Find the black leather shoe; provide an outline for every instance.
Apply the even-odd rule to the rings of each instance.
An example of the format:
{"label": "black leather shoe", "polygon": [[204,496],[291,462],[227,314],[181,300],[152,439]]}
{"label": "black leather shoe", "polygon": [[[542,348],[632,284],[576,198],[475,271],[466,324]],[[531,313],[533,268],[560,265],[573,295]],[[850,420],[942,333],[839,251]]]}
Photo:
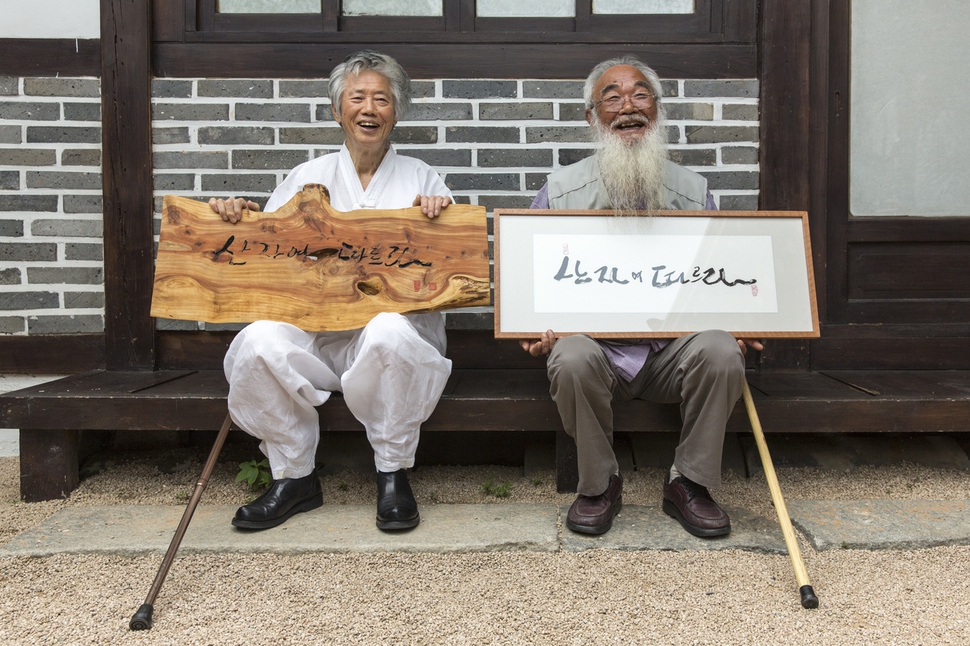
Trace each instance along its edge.
{"label": "black leather shoe", "polygon": [[251,503],[240,507],[231,522],[233,526],[246,529],[267,529],[280,525],[296,513],[311,510],[322,506],[322,492],[317,472],[313,471],[307,476],[300,478],[286,478],[274,481],[267,491]]}
{"label": "black leather shoe", "polygon": [[401,530],[416,527],[420,521],[417,505],[408,481],[407,475],[404,468],[391,473],[377,472],[377,512],[376,523],[378,528],[382,530]]}

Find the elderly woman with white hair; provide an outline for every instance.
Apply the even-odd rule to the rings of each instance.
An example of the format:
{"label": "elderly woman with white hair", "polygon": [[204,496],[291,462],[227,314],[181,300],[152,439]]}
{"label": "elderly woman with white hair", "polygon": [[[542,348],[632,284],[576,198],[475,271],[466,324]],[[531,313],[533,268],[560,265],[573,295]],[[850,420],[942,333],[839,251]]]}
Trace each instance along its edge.
{"label": "elderly woman with white hair", "polygon": [[[377,527],[385,531],[417,527],[420,515],[405,470],[413,466],[420,426],[431,415],[450,375],[451,363],[444,355],[447,342],[441,313],[408,315],[381,312],[361,329],[337,332],[306,331],[285,323],[259,320],[243,329],[233,341],[223,363],[230,388],[228,403],[233,422],[261,441],[260,450],[268,457],[274,482],[263,495],[238,510],[231,524],[248,530],[276,527],[296,513],[322,506],[322,490],[314,464],[319,440],[319,421],[315,407],[324,404],[334,391],[342,392],[348,408],[363,425],[374,451],[377,474]],[[410,105],[410,79],[398,63],[388,55],[366,50],[352,55],[334,69],[328,82],[333,116],[345,133],[345,143],[338,152],[322,156],[295,167],[273,193],[265,207],[275,211],[309,183],[325,184],[336,210],[389,209],[419,206],[430,219],[438,216],[452,201],[451,193],[436,172],[422,161],[397,155],[389,141],[392,130]],[[211,199],[210,206],[228,222],[237,223],[244,208],[259,210],[258,204],[241,198]]]}

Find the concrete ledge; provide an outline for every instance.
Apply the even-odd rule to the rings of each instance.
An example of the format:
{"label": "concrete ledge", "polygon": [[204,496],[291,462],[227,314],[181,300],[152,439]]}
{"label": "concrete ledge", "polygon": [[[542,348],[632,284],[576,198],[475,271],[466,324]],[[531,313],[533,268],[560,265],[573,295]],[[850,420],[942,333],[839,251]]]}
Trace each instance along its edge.
{"label": "concrete ledge", "polygon": [[[511,503],[507,504],[422,505],[422,523],[410,532],[386,533],[376,530],[372,505],[333,505],[295,516],[279,527],[263,531],[241,531],[229,525],[236,506],[200,506],[179,549],[185,553],[276,553],[280,554],[366,552],[442,553],[502,551],[578,552],[594,549],[626,551],[647,550],[745,550],[763,553],[787,553],[777,519],[761,517],[743,508],[726,508],[733,521],[730,536],[704,540],[686,533],[678,522],[664,514],[659,505],[626,505],[608,533],[597,537],[577,534],[560,525],[569,507],[550,504]],[[822,501],[791,500],[787,505],[794,525],[805,534],[814,550],[847,549],[913,549],[970,544],[970,501],[880,500]],[[43,557],[61,553],[92,553],[128,556],[165,553],[185,508],[170,506],[101,506],[65,508],[37,527],[13,538],[0,549],[0,557],[19,556]]]}
{"label": "concrete ledge", "polygon": [[911,549],[928,548],[946,545],[970,545],[970,503],[965,501],[889,500],[883,499],[867,500],[827,501],[793,500],[787,504],[794,525],[805,534],[814,548],[819,551],[835,549]]}
{"label": "concrete ledge", "polygon": [[[736,549],[767,553],[786,553],[783,536],[777,521],[758,516],[744,509],[724,506],[731,519],[732,531],[728,536],[707,539],[695,537],[685,531],[677,521],[662,512],[660,505],[637,506],[624,504],[621,512],[615,519],[610,531],[600,536],[587,536],[578,534],[564,528],[561,535],[562,551],[576,552],[593,549],[626,550],[666,550],[675,551],[698,550],[729,550]],[[568,506],[564,506],[559,510],[563,519],[568,512]]]}
{"label": "concrete ledge", "polygon": [[[439,553],[501,551],[581,551],[591,549],[632,550],[687,550],[740,549],[771,553],[784,552],[784,544],[778,524],[739,508],[729,509],[734,529],[730,536],[709,541],[688,535],[677,522],[663,514],[658,506],[626,506],[609,533],[599,537],[581,536],[559,526],[559,513],[566,514],[568,507],[558,508],[551,504],[516,503],[469,505],[422,505],[422,523],[411,532],[383,533],[374,526],[374,508],[369,505],[328,505],[308,513],[298,514],[279,527],[263,531],[241,531],[230,526],[235,506],[199,506],[180,548],[180,553],[308,553],[376,552]],[[40,525],[12,539],[0,551],[0,556],[24,556],[43,557],[61,553],[92,553],[128,556],[165,553],[185,508],[170,506],[101,506],[63,508]]]}
{"label": "concrete ledge", "polygon": [[[463,505],[423,505],[420,509],[423,521],[415,530],[387,534],[375,528],[375,507],[368,505],[335,505],[296,515],[281,526],[263,531],[242,531],[230,525],[236,506],[199,506],[180,547],[180,553],[228,552],[233,553],[269,552],[287,554],[314,552],[413,552],[558,551],[557,508],[550,504],[524,504]],[[127,556],[166,552],[185,507],[159,506],[68,507],[56,513],[39,526],[14,538],[0,550],[0,556],[48,556],[64,552],[109,554]]]}

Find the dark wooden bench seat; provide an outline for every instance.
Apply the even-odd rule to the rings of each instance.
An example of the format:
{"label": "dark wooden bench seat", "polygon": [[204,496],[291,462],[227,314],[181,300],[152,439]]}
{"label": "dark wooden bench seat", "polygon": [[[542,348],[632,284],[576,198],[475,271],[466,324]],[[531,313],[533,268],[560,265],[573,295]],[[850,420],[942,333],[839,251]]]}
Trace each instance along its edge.
{"label": "dark wooden bench seat", "polygon": [[[86,430],[123,431],[158,430],[216,430],[225,418],[228,387],[221,369],[165,370],[151,372],[95,371],[0,395],[0,427],[21,428],[21,496],[31,502],[65,496],[77,486],[79,432]],[[748,370],[748,379],[765,432],[957,432],[967,430],[970,413],[970,371],[760,371]],[[546,374],[542,368],[512,369],[463,368],[455,369],[436,410],[422,428],[428,431],[557,431],[557,485],[561,492],[575,488],[575,447],[562,430],[557,410],[549,395]],[[615,406],[615,426],[618,431],[677,431],[680,425],[677,406],[630,402]],[[338,396],[320,408],[322,431],[363,431]],[[751,432],[743,402],[739,402],[729,424],[729,432]]]}

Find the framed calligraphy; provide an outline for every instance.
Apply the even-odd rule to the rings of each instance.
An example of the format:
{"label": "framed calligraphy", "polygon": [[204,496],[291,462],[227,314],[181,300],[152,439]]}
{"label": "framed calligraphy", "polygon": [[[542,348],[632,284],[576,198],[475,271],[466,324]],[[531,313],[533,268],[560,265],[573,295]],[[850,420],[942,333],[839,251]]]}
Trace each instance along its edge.
{"label": "framed calligraphy", "polygon": [[647,215],[616,217],[612,211],[577,211],[497,209],[494,214],[495,338],[536,338],[548,328],[562,335],[583,333],[598,338],[670,338],[706,329],[724,329],[741,338],[818,338],[819,328],[807,212],[770,212],[662,211]]}

